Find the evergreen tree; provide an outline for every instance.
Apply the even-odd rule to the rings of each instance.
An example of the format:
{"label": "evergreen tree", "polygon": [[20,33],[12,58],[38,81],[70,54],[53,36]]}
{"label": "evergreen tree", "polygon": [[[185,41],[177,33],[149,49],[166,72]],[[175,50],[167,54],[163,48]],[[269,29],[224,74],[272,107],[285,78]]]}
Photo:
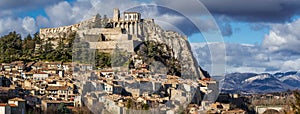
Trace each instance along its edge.
{"label": "evergreen tree", "polygon": [[9,62],[20,59],[20,57],[22,54],[22,41],[21,36],[22,35],[18,34],[14,31],[15,32],[11,32],[7,35],[3,36],[0,40],[0,51],[1,53],[0,58],[0,62]]}
{"label": "evergreen tree", "polygon": [[30,34],[28,34],[27,37],[25,37],[22,44],[23,44],[22,47],[22,55],[23,53],[22,57],[25,58],[30,59],[34,51],[35,45],[35,43],[32,38]]}

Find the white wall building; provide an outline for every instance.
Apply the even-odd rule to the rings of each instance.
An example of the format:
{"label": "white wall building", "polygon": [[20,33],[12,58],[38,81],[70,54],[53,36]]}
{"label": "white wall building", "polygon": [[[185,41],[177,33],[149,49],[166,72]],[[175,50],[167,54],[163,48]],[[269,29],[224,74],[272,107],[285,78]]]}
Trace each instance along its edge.
{"label": "white wall building", "polygon": [[36,80],[44,80],[48,78],[49,76],[50,75],[44,72],[40,72],[38,73],[33,74],[33,79]]}
{"label": "white wall building", "polygon": [[6,103],[0,103],[0,114],[11,114],[11,107]]}

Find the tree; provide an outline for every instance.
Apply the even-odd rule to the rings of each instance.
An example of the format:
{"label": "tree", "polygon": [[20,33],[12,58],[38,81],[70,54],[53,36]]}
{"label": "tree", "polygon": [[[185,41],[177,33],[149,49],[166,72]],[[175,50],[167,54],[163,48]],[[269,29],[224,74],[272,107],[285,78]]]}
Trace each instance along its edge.
{"label": "tree", "polygon": [[[13,61],[20,60],[27,62],[28,61],[42,60],[53,61],[58,61],[67,62],[72,61],[72,52],[73,42],[75,38],[76,34],[76,32],[70,34],[65,36],[58,41],[58,48],[56,49],[53,48],[54,45],[52,44],[53,40],[50,39],[46,40],[42,40],[36,32],[33,36],[29,34],[25,37],[24,36],[23,41],[21,35],[14,31],[8,34],[1,37],[0,40],[0,62],[3,63],[3,62],[8,63]],[[39,47],[35,46],[39,45]]]}
{"label": "tree", "polygon": [[299,90],[295,90],[294,92],[293,90],[293,94],[295,98],[295,100],[291,105],[293,110],[295,114],[300,114],[300,94]]}
{"label": "tree", "polygon": [[58,113],[61,114],[67,114],[71,112],[65,105],[66,104],[62,103],[58,106],[57,111]]}
{"label": "tree", "polygon": [[22,42],[21,35],[16,33],[15,30],[14,32],[10,32],[9,34],[2,37],[1,36],[0,43],[0,51],[1,53],[0,58],[0,62],[9,62],[20,59],[20,57],[22,54]]}
{"label": "tree", "polygon": [[150,106],[146,103],[147,104],[142,104],[142,109],[145,110],[149,110]]}
{"label": "tree", "polygon": [[120,67],[128,65],[128,64],[125,63],[129,63],[130,56],[127,51],[120,49],[117,45],[113,52],[111,57],[111,61],[112,67]]}
{"label": "tree", "polygon": [[38,32],[34,34],[34,36],[33,40],[35,43],[36,44],[41,44],[42,42],[42,41],[39,36],[39,33]]}
{"label": "tree", "polygon": [[131,108],[133,103],[132,99],[128,99],[126,106],[126,108],[130,109]]}
{"label": "tree", "polygon": [[34,51],[35,47],[35,43],[33,39],[29,33],[27,36],[28,37],[25,37],[22,44],[23,44],[22,47],[22,57],[28,59],[29,58],[30,59],[32,55],[32,54]]}
{"label": "tree", "polygon": [[160,62],[167,68],[167,74],[172,75],[181,76],[181,68],[180,61],[174,57],[173,50],[167,45],[166,44],[153,41],[145,41],[135,48],[135,52],[136,51],[138,56],[140,56],[142,60],[146,63],[150,65],[155,62],[155,61]]}
{"label": "tree", "polygon": [[95,57],[96,63],[96,67],[101,68],[111,67],[111,55],[108,53],[99,52],[97,49],[96,54],[96,59]]}

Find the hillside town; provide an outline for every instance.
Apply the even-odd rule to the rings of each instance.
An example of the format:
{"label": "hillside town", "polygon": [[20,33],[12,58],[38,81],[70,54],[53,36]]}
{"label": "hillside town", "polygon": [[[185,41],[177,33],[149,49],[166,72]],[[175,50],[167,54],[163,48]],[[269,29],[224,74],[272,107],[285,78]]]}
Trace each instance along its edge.
{"label": "hillside town", "polygon": [[[90,77],[90,84],[94,85],[95,83],[94,91],[86,89],[94,89],[90,87],[84,88],[79,88],[75,84],[75,80],[72,75],[72,63],[50,62],[33,62],[25,63],[22,61],[15,61],[11,63],[1,63],[1,79],[0,83],[1,87],[1,108],[4,114],[13,113],[25,113],[30,109],[37,111],[43,111],[52,110],[62,104],[70,109],[84,106],[84,104],[81,99],[80,91],[88,92],[86,95],[87,101],[99,100],[99,102],[107,102],[109,106],[104,107],[109,108],[125,107],[129,108],[134,106],[138,108],[148,109],[153,106],[155,107],[163,105],[166,102],[172,100],[177,101],[177,108],[184,102],[191,101],[187,98],[191,98],[192,93],[188,93],[188,91],[176,90],[176,88],[183,87],[183,85],[190,85],[185,87],[190,88],[193,86],[199,86],[202,91],[207,91],[207,83],[217,83],[208,79],[203,80],[199,80],[199,83],[192,83],[192,81],[186,80],[181,80],[176,76],[151,74],[151,72],[147,69],[147,65],[143,64],[127,73],[121,73],[121,75],[117,75],[112,69],[98,70],[94,70],[94,77]],[[159,88],[162,85],[164,89],[159,92],[170,92],[165,94],[159,93],[155,94],[153,89]],[[194,101],[199,104],[202,96],[196,96]],[[135,83],[145,83],[144,87],[135,87]],[[92,97],[95,93],[102,95],[99,99]],[[123,88],[121,84],[133,84],[131,86],[122,85],[129,88]],[[92,68],[92,66],[85,65],[87,69]],[[143,103],[146,105],[137,105],[137,103]],[[151,87],[148,85],[157,86],[158,87]],[[155,79],[151,77],[161,77]],[[121,111],[121,109],[117,110],[113,109],[115,111]],[[129,103],[130,100],[132,104]]]}
{"label": "hillside town", "polygon": [[[55,49],[50,50],[49,46],[55,48],[66,48],[62,45],[72,44],[61,39],[74,35],[76,32],[74,43],[72,48],[76,51],[76,47],[81,44],[75,41],[83,41],[93,50],[111,55],[115,53],[116,49],[120,49],[121,58],[114,58],[123,64],[117,64],[110,63],[112,59],[103,58],[102,64],[106,67],[98,67],[91,61],[86,61],[81,59],[95,59],[86,51],[74,52],[72,61],[50,61],[39,59],[20,61],[22,60],[0,63],[0,114],[59,113],[72,113],[76,114],[89,113],[111,113],[115,114],[136,113],[164,113],[171,114],[180,113],[195,114],[199,113],[220,114],[237,114],[256,113],[261,114],[270,109],[281,111],[290,111],[286,106],[287,102],[274,104],[268,104],[254,100],[264,98],[267,102],[271,99],[275,99],[284,101],[285,97],[293,99],[291,93],[282,95],[247,95],[223,93],[219,95],[219,82],[210,77],[208,73],[199,67],[191,51],[187,42],[187,37],[173,31],[166,31],[155,24],[153,19],[141,19],[141,14],[138,12],[124,12],[122,18],[120,15],[120,10],[115,8],[113,18],[102,17],[98,14],[89,20],[76,24],[68,26],[53,28],[41,28],[39,35],[42,43],[36,43],[33,52],[38,57],[40,57],[39,49],[47,53]],[[127,58],[122,63],[123,57]],[[121,55],[125,53],[130,56]]]}
{"label": "hillside town", "polygon": [[[151,108],[158,108],[166,113],[174,113],[184,104],[188,102],[186,109],[180,110],[187,113],[194,114],[202,112],[229,114],[245,114],[250,112],[255,113],[262,113],[267,109],[275,109],[288,112],[287,104],[293,99],[292,93],[280,93],[251,95],[229,94],[219,94],[216,102],[209,102],[201,101],[204,95],[208,90],[207,85],[218,83],[212,79],[206,78],[196,82],[189,80],[183,80],[176,76],[157,74],[152,74],[147,68],[147,64],[139,64],[136,69],[133,69],[128,72],[120,72],[116,73],[113,69],[109,69],[93,70],[92,66],[84,65],[84,70],[92,70],[94,75],[90,77],[84,88],[79,88],[76,83],[72,73],[73,63],[49,62],[33,62],[25,63],[22,61],[14,61],[13,63],[1,63],[0,98],[1,98],[0,109],[1,114],[23,114],[31,112],[37,113],[46,112],[53,113],[62,104],[72,113],[80,113],[82,107],[91,107],[94,105],[101,106],[95,111],[95,109],[90,109],[89,113],[98,113],[97,111],[105,111],[100,109],[105,109],[111,113],[125,113],[127,109],[151,110]],[[186,90],[199,87],[199,91],[195,91],[195,93],[191,93]],[[81,97],[80,93],[86,95]],[[197,92],[202,93],[197,95]]]}

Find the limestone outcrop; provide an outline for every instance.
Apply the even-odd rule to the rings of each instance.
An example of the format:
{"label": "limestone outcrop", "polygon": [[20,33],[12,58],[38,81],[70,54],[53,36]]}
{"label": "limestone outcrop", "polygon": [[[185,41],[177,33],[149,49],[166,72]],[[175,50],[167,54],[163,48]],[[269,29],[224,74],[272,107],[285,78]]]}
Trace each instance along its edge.
{"label": "limestone outcrop", "polygon": [[143,21],[144,33],[147,40],[152,40],[158,42],[164,43],[171,47],[173,50],[173,56],[178,60],[180,60],[181,68],[181,76],[185,79],[196,79],[200,77],[201,78],[208,77],[210,76],[205,76],[201,70],[197,62],[192,53],[191,48],[186,36],[183,36],[176,32],[172,31],[166,31],[162,29],[159,25],[155,24],[154,20],[150,19]]}
{"label": "limestone outcrop", "polygon": [[102,19],[100,15],[97,15],[91,19],[80,23],[68,26],[55,28],[48,28],[40,30],[40,36],[42,40],[53,39],[53,44],[57,44],[55,40],[66,36],[71,33],[76,32],[78,36],[84,38],[89,39],[91,48],[97,49],[108,52],[113,50],[117,45],[121,48],[129,52],[133,52],[134,48],[141,42],[146,41],[153,41],[165,44],[172,48],[173,57],[180,61],[181,69],[181,77],[185,79],[196,79],[208,77],[206,72],[204,75],[197,62],[195,58],[194,58],[189,44],[186,36],[183,36],[176,32],[172,31],[165,31],[155,23],[153,19],[141,19],[140,13],[136,12],[125,12],[122,18],[120,17],[120,13],[118,9],[115,9],[113,18],[106,18],[106,16]]}

